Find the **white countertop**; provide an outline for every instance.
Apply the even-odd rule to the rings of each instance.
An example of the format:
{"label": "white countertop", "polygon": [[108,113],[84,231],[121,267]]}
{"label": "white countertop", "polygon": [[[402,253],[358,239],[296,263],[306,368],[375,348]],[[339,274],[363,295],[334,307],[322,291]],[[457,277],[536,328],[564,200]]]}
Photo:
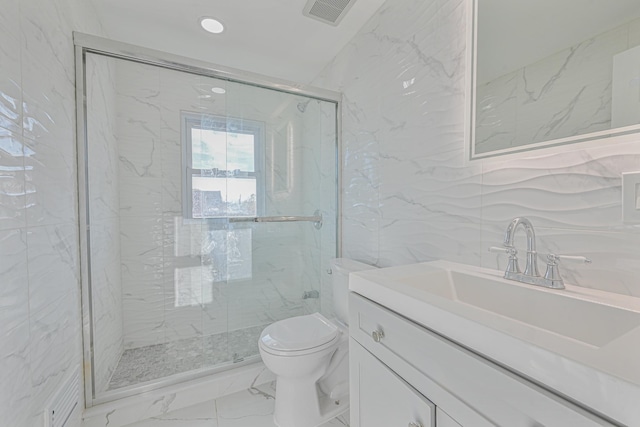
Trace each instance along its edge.
{"label": "white countertop", "polygon": [[[436,280],[448,271],[462,271],[493,280],[504,281],[510,285],[534,288],[539,292],[562,293],[561,298],[574,298],[619,308],[640,314],[640,298],[610,293],[567,285],[565,290],[551,290],[502,279],[502,272],[443,261],[432,262],[351,273],[349,284],[351,290],[510,369],[549,389],[554,390],[579,404],[626,426],[640,426],[640,325],[596,344],[568,338],[557,333],[527,324],[481,308],[425,291],[408,283],[422,276]],[[543,315],[546,307],[535,307]]]}

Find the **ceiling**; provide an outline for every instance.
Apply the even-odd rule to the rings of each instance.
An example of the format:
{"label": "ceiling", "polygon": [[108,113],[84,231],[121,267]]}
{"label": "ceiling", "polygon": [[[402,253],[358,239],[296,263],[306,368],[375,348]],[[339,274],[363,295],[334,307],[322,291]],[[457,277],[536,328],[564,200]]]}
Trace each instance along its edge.
{"label": "ceiling", "polygon": [[[337,27],[305,17],[302,12],[307,0],[92,0],[108,35],[112,39],[207,61],[216,64],[301,83],[310,83],[383,4],[385,0],[357,0]],[[207,33],[199,25],[200,18],[205,16],[214,17],[225,25],[225,31],[218,35]]]}

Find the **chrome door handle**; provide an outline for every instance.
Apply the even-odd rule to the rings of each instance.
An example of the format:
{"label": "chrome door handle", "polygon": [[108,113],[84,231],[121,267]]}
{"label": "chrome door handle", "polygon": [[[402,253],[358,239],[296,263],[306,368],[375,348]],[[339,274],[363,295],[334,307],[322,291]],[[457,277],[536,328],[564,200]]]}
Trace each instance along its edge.
{"label": "chrome door handle", "polygon": [[422,427],[424,426],[420,423],[410,422],[408,425],[408,427]]}
{"label": "chrome door handle", "polygon": [[384,331],[380,328],[372,332],[372,334],[371,334],[374,341],[374,342],[379,343],[384,337]]}

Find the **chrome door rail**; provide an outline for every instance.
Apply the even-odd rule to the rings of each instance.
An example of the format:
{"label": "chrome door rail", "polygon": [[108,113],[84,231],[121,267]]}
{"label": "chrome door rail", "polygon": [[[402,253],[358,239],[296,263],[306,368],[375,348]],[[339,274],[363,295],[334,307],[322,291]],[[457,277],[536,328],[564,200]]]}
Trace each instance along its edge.
{"label": "chrome door rail", "polygon": [[323,217],[317,210],[313,216],[276,216],[254,217],[228,217],[229,224],[230,223],[253,222],[258,223],[289,222],[313,222],[316,229],[321,229],[323,222]]}

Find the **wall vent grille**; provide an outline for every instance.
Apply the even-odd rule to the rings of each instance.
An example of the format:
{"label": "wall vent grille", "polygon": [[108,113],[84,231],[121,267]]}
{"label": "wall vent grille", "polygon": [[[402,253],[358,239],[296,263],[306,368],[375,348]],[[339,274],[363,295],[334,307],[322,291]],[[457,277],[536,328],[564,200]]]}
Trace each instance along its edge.
{"label": "wall vent grille", "polygon": [[306,16],[334,26],[337,26],[349,10],[356,0],[308,0],[304,8],[303,13]]}
{"label": "wall vent grille", "polygon": [[75,372],[58,391],[51,401],[49,406],[45,409],[45,427],[67,427],[69,419],[79,404],[79,399],[80,393],[79,389],[80,381],[79,372]]}

